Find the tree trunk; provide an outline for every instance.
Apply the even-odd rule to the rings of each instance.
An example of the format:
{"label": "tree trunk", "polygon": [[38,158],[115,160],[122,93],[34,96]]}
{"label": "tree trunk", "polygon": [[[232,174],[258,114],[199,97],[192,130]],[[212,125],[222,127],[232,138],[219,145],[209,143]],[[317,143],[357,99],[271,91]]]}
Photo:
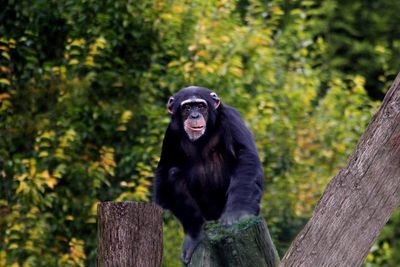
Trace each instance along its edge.
{"label": "tree trunk", "polygon": [[205,239],[199,246],[194,253],[189,267],[256,267],[277,267],[279,264],[279,257],[270,237],[267,226],[263,219],[259,217],[251,217],[240,221],[231,227],[226,228],[216,223],[208,223],[205,227]]}
{"label": "tree trunk", "polygon": [[97,209],[98,219],[98,239],[97,262],[97,267],[157,267],[161,266],[162,258],[162,209],[154,204],[150,203],[118,202],[104,202],[99,204]]}
{"label": "tree trunk", "polygon": [[361,138],[346,167],[340,171],[330,182],[318,203],[310,220],[294,241],[282,260],[281,266],[360,266],[363,262],[380,231],[400,202],[400,73],[386,96],[380,108],[374,116],[370,124]]}

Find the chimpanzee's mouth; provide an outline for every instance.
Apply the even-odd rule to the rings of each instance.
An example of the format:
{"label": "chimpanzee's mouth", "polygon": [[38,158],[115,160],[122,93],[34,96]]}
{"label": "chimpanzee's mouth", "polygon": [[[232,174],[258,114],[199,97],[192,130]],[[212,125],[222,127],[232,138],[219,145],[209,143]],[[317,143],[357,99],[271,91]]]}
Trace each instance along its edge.
{"label": "chimpanzee's mouth", "polygon": [[197,126],[188,126],[188,127],[191,131],[198,132],[196,131],[201,131],[203,130],[205,126],[204,125],[201,125]]}
{"label": "chimpanzee's mouth", "polygon": [[201,137],[205,132],[206,130],[206,122],[204,118],[201,118],[197,119],[186,119],[184,123],[184,129],[188,136],[190,140],[194,141]]}

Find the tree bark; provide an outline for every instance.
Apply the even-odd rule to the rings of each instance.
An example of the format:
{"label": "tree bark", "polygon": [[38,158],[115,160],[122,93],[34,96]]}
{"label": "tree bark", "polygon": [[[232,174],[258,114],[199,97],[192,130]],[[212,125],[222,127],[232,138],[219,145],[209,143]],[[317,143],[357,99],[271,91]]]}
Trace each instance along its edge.
{"label": "tree bark", "polygon": [[363,262],[380,231],[390,217],[392,213],[400,203],[400,73],[387,94],[380,108],[375,115],[361,138],[346,167],[340,171],[330,182],[318,203],[310,220],[296,238],[282,260],[281,266],[360,266]]}
{"label": "tree bark", "polygon": [[157,267],[161,266],[163,245],[162,240],[162,209],[154,204],[150,203],[118,202],[104,202],[99,204],[97,208],[98,220],[98,239],[97,262],[97,267]]}
{"label": "tree bark", "polygon": [[256,267],[277,267],[279,264],[279,257],[273,244],[265,221],[259,217],[251,217],[240,221],[231,227],[226,228],[216,223],[208,223],[205,227],[205,237],[203,241],[195,251],[192,257],[189,267]]}

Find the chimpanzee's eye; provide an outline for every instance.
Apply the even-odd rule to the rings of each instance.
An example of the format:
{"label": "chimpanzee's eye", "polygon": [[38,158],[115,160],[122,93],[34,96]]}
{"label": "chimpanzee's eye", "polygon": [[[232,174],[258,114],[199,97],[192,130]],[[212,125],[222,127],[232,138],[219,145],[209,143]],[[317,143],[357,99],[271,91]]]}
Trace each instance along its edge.
{"label": "chimpanzee's eye", "polygon": [[207,106],[203,103],[200,103],[196,106],[200,109],[203,109]]}
{"label": "chimpanzee's eye", "polygon": [[190,111],[191,108],[190,105],[186,104],[182,106],[182,109],[185,111]]}

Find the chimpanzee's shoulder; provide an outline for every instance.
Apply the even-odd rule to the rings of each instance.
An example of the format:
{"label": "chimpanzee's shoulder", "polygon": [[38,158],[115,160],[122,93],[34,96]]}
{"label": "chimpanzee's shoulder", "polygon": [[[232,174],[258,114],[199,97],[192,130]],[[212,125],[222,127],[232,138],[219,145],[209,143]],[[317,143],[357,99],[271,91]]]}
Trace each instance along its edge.
{"label": "chimpanzee's shoulder", "polygon": [[236,109],[230,106],[224,104],[221,108],[220,111],[222,113],[221,115],[221,119],[225,121],[226,124],[235,126],[236,125],[244,125],[244,120],[243,122],[242,114]]}

